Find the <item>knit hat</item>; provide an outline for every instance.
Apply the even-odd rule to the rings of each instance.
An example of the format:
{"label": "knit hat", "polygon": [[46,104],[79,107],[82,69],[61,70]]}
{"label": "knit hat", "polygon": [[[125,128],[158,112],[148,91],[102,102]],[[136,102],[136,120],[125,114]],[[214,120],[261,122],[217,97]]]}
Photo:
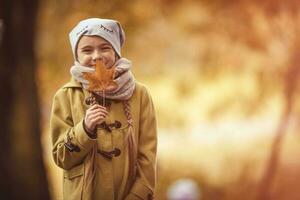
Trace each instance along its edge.
{"label": "knit hat", "polygon": [[70,33],[69,36],[70,41],[74,58],[76,61],[77,59],[77,55],[76,51],[79,39],[84,35],[91,36],[99,36],[108,41],[112,46],[120,58],[121,56],[121,47],[123,46],[125,39],[125,34],[119,22],[114,20],[106,19],[94,18],[90,18],[81,21],[76,25]]}

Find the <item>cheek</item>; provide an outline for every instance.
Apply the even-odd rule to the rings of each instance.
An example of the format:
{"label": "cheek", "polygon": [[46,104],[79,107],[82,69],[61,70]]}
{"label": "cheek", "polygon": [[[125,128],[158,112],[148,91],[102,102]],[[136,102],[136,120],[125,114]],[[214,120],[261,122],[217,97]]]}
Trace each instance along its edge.
{"label": "cheek", "polygon": [[79,54],[78,57],[78,59],[77,59],[80,64],[83,65],[89,65],[91,63],[92,59],[92,57],[87,55],[83,55]]}
{"label": "cheek", "polygon": [[105,60],[104,61],[106,64],[111,66],[112,65],[115,63],[115,54],[110,52],[108,52],[103,55],[103,56]]}

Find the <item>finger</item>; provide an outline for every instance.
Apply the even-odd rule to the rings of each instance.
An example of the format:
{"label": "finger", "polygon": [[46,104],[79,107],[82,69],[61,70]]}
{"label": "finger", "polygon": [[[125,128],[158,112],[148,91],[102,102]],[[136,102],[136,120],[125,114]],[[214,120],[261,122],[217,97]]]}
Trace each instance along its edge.
{"label": "finger", "polygon": [[104,118],[102,117],[95,117],[97,118],[93,118],[91,122],[93,126],[95,126],[102,123],[104,120]]}
{"label": "finger", "polygon": [[87,113],[86,116],[87,120],[90,120],[94,118],[95,117],[102,116],[103,117],[107,117],[108,115],[108,113],[102,112],[96,112],[94,113]]}
{"label": "finger", "polygon": [[95,104],[91,106],[88,110],[92,110],[98,108],[105,109],[106,111],[106,107],[104,106],[102,106],[98,104]]}
{"label": "finger", "polygon": [[90,114],[102,113],[106,115],[109,113],[107,112],[109,111],[100,109],[96,109],[91,111],[90,110],[87,114],[91,115]]}
{"label": "finger", "polygon": [[87,116],[88,120],[91,120],[98,117],[106,118],[108,116],[104,113],[94,113],[96,114],[92,114]]}
{"label": "finger", "polygon": [[108,113],[107,109],[104,107],[94,107],[92,108],[87,110],[87,113],[90,112],[88,113],[93,112],[91,113],[98,112],[103,112]]}
{"label": "finger", "polygon": [[88,111],[101,110],[106,111],[108,110],[104,107],[91,107],[93,108],[86,110]]}

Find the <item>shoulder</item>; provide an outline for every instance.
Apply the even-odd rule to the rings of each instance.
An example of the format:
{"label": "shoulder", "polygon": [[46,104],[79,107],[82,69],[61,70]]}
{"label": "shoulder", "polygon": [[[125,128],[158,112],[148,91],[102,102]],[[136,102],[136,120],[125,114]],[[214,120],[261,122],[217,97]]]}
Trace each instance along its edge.
{"label": "shoulder", "polygon": [[72,78],[71,80],[57,90],[54,96],[54,98],[64,98],[71,94],[72,93],[76,90],[82,90],[82,88],[81,84],[76,81]]}
{"label": "shoulder", "polygon": [[135,88],[136,93],[140,94],[141,95],[150,95],[148,89],[146,85],[138,81],[136,81]]}
{"label": "shoulder", "polygon": [[136,95],[140,100],[142,104],[145,103],[147,103],[152,102],[152,98],[148,88],[146,85],[140,82],[136,81],[135,90]]}

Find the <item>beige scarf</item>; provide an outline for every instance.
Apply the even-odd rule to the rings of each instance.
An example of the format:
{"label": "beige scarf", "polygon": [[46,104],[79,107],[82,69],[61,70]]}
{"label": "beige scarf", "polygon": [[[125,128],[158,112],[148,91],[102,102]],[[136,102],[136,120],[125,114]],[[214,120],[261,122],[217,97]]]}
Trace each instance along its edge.
{"label": "beige scarf", "polygon": [[[113,92],[105,93],[105,97],[109,99],[122,100],[123,104],[124,111],[129,125],[128,132],[126,140],[128,150],[129,164],[129,168],[128,177],[131,179],[136,176],[137,152],[137,148],[134,133],[133,121],[132,116],[130,111],[130,107],[129,100],[132,95],[135,88],[135,80],[130,70],[132,65],[130,61],[124,58],[122,58],[117,61],[115,65],[116,75],[115,81],[118,86]],[[92,200],[93,196],[92,195],[95,189],[96,166],[97,152],[97,144],[94,144],[91,151],[87,156],[84,169],[84,179],[82,195],[81,199],[88,200]],[[75,62],[75,65],[71,67],[70,73],[76,80],[82,84],[83,88],[88,88],[88,81],[83,78],[83,72],[93,72],[94,68],[82,66],[77,62]],[[126,187],[125,194],[126,195],[129,193],[132,183],[128,182]],[[103,92],[96,94],[101,96]]]}
{"label": "beige scarf", "polygon": [[[118,87],[113,91],[109,92],[105,92],[105,97],[109,99],[120,100],[128,100],[132,95],[135,88],[135,80],[133,75],[130,70],[130,69],[132,65],[131,61],[125,58],[120,58],[115,64],[115,77],[117,77],[113,80],[117,83]],[[88,82],[87,80],[83,78],[83,73],[86,72],[90,73],[95,71],[96,70],[92,67],[81,66],[76,60],[74,67],[73,65],[70,70],[71,74],[74,78],[76,80],[81,83],[84,89],[88,89]],[[100,96],[102,95],[102,92],[100,92],[96,93]]]}

